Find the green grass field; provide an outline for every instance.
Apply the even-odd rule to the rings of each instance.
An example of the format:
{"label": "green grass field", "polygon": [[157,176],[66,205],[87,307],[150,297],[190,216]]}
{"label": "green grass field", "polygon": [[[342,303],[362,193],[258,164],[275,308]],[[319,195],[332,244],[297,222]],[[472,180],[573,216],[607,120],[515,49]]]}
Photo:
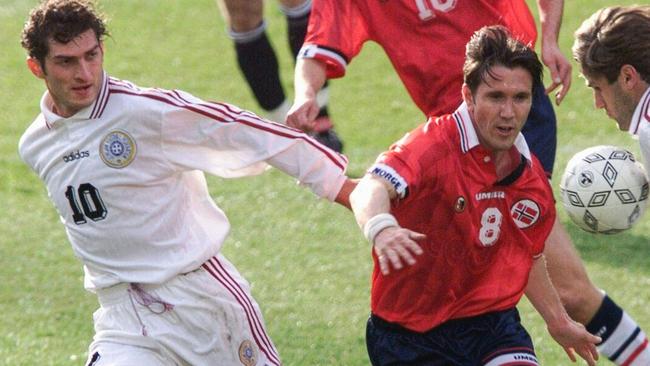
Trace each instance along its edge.
{"label": "green grass field", "polygon": [[[348,210],[320,200],[275,170],[261,176],[231,181],[209,177],[211,193],[230,218],[234,229],[225,246],[225,253],[252,284],[253,291],[264,312],[269,331],[286,365],[368,365],[364,336],[369,307],[370,250]],[[22,163],[17,154],[17,140],[38,112],[38,103],[45,86],[25,68],[25,55],[18,42],[24,19],[36,0],[0,0],[0,149],[0,365],[83,365],[92,335],[92,313],[97,306],[94,296],[83,290],[82,269],[69,247],[65,233],[40,181]],[[105,66],[110,74],[146,86],[184,89],[206,99],[227,101],[260,112],[236,66],[232,47],[224,32],[225,27],[213,0],[106,0],[101,8],[109,15],[112,37],[107,40]],[[379,47],[370,43],[351,65],[346,78],[332,82],[331,111],[349,158],[351,175],[360,175],[381,151],[424,119],[413,105]],[[650,329],[650,214],[632,230],[615,236],[597,236],[584,233],[568,222],[559,203],[558,207],[594,281],[620,303],[646,330]],[[594,111],[590,93],[574,69],[572,91],[557,110],[560,134],[554,188],[568,159],[580,149],[599,144],[625,145],[639,155],[637,142],[625,133],[620,133],[602,111]],[[540,318],[524,299],[521,306],[523,320],[533,336],[543,365],[570,365],[561,348],[548,336]],[[291,96],[292,63],[285,38],[285,22],[271,0],[267,7],[270,34],[280,57],[283,80]],[[579,0],[567,1],[560,44],[568,54],[574,29],[593,11],[614,1]]]}

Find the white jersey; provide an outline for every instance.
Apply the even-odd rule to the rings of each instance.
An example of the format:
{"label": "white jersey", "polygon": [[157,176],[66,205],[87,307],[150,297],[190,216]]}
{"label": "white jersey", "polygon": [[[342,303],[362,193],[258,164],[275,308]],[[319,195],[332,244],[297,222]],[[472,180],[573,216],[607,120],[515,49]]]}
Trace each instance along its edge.
{"label": "white jersey", "polygon": [[650,172],[650,86],[645,92],[636,107],[629,129],[630,133],[639,137],[640,146],[644,159],[646,171]]}
{"label": "white jersey", "polygon": [[97,101],[67,119],[52,113],[52,98],[47,91],[41,101],[41,113],[20,139],[19,150],[21,157],[42,179],[65,227],[74,251],[84,264],[86,288],[92,291],[123,282],[161,284],[176,275],[194,270],[218,253],[230,228],[228,220],[209,195],[203,171],[226,178],[259,174],[271,165],[295,177],[319,196],[334,200],[345,180],[346,158],[319,144],[300,131],[267,121],[229,104],[207,102],[181,91],[144,88],[105,75]]}

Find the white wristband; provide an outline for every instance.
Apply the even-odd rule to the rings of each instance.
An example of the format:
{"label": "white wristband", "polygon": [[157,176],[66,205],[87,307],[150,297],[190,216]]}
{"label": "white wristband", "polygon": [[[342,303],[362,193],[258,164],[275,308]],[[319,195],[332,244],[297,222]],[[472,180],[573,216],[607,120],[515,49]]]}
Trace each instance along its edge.
{"label": "white wristband", "polygon": [[370,218],[366,223],[363,228],[364,235],[371,245],[374,245],[374,240],[378,233],[384,229],[390,227],[399,227],[398,223],[394,216],[388,213],[381,213]]}

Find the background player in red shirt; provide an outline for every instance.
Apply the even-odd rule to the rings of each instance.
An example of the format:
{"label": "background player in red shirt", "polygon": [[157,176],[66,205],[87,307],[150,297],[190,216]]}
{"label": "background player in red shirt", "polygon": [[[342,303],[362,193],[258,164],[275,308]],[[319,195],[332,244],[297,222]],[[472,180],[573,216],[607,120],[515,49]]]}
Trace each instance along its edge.
{"label": "background player in red shirt", "polygon": [[[267,118],[277,122],[284,122],[291,103],[286,99],[279,73],[279,68],[276,53],[267,36],[266,31],[267,25],[263,15],[264,5],[263,0],[217,0],[218,5],[228,25],[228,34],[234,43],[238,65],[251,89],[257,102],[266,112]],[[287,22],[288,42],[294,58],[302,46],[307,29],[311,7],[311,0],[279,0],[280,9],[286,16]],[[327,108],[328,96],[327,90],[323,89],[319,94],[319,105],[313,136],[322,143],[338,152],[342,151],[342,144],[332,127]]]}
{"label": "background player in red shirt", "polygon": [[[465,45],[474,31],[485,25],[498,24],[506,26],[514,36],[524,43],[533,45],[537,36],[534,20],[524,0],[460,0],[452,1],[430,0],[394,0],[386,1],[364,0],[314,0],[308,33],[296,67],[295,78],[295,100],[287,120],[289,125],[308,129],[317,112],[313,99],[326,77],[339,77],[344,75],[346,66],[360,51],[363,44],[371,40],[382,46],[415,103],[429,117],[453,112],[461,102],[462,69]],[[620,343],[620,339],[635,339],[639,333],[642,345],[648,339],[633,319],[591,282],[571,239],[560,221],[556,220],[545,249],[550,276],[569,315],[604,337],[599,348],[604,354],[613,359],[618,355],[637,351],[640,345],[635,342],[623,342],[621,348],[612,346]],[[541,59],[548,67],[553,81],[546,91],[562,86],[556,96],[556,102],[560,102],[569,89],[571,77],[571,65],[559,50],[557,41],[562,15],[563,1],[551,0],[538,0],[541,26]],[[556,130],[555,115],[543,85],[534,88],[532,108],[522,132],[531,150],[541,162],[548,176],[552,174],[556,145]],[[650,346],[640,349],[650,357]]]}
{"label": "background player in red shirt", "polygon": [[524,291],[547,323],[550,334],[564,347],[571,359],[575,360],[574,351],[594,366],[597,355],[595,344],[601,339],[589,334],[582,325],[572,320],[565,311],[547,275],[543,253],[544,243],[556,218],[552,191],[539,160],[532,156],[520,132],[531,107],[533,85],[541,84],[542,64],[531,49],[511,38],[504,27],[493,26],[480,29],[468,43],[462,90],[464,103],[452,114],[434,118],[405,136],[377,159],[350,197],[356,219],[373,247],[374,269],[371,296],[372,315],[367,326],[367,344],[372,365],[500,365],[505,364],[538,365],[531,339],[521,324],[515,307]]}

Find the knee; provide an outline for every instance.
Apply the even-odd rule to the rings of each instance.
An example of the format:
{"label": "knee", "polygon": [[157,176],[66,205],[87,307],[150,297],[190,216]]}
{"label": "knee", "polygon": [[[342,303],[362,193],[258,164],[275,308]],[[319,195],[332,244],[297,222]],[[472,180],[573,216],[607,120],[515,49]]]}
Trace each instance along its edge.
{"label": "knee", "polygon": [[570,317],[576,321],[586,325],[593,317],[603,302],[604,294],[591,283],[588,281],[563,281],[555,286],[561,301]]}
{"label": "knee", "polygon": [[262,1],[229,1],[227,0],[222,8],[225,17],[231,30],[238,33],[251,31],[260,26],[263,20],[263,5]]}

